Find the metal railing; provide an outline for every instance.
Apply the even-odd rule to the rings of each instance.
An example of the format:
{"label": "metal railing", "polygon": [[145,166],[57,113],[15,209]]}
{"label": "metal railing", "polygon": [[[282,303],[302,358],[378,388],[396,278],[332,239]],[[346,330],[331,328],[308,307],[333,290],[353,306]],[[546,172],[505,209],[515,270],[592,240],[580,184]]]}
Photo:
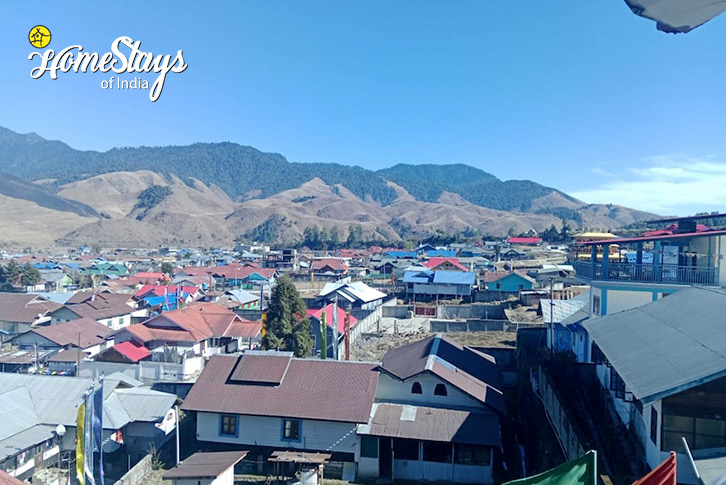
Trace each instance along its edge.
{"label": "metal railing", "polygon": [[708,266],[683,266],[666,264],[658,266],[651,264],[635,264],[610,262],[605,272],[601,262],[578,261],[573,264],[578,277],[589,280],[619,281],[632,282],[706,285],[713,286],[717,285],[718,279],[718,273],[717,268]]}

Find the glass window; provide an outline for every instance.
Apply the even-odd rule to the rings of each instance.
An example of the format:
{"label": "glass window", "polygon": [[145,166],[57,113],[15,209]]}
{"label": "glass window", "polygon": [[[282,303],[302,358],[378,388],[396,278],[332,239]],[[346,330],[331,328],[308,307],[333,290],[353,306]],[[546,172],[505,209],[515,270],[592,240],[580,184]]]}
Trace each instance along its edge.
{"label": "glass window", "polygon": [[283,440],[300,441],[300,420],[295,420],[285,419],[283,422]]}
{"label": "glass window", "polygon": [[447,390],[445,385],[440,383],[438,384],[437,384],[434,391],[434,395],[441,396],[447,396]]}
{"label": "glass window", "polygon": [[490,466],[491,448],[484,446],[470,445],[454,444],[454,462],[457,464],[479,466]]}
{"label": "glass window", "polygon": [[234,415],[221,415],[220,434],[222,435],[226,435],[237,436],[237,417]]}
{"label": "glass window", "polygon": [[419,441],[417,440],[398,438],[393,438],[393,450],[395,459],[404,460],[419,460]]}
{"label": "glass window", "polygon": [[411,389],[411,393],[414,394],[422,394],[422,387],[420,383],[418,382],[414,382]]}
{"label": "glass window", "polygon": [[361,438],[361,449],[360,453],[361,457],[370,458],[378,458],[378,437],[372,436],[363,435]]}
{"label": "glass window", "polygon": [[447,442],[439,442],[423,441],[423,460],[426,461],[444,463],[451,463],[452,459],[452,444]]}

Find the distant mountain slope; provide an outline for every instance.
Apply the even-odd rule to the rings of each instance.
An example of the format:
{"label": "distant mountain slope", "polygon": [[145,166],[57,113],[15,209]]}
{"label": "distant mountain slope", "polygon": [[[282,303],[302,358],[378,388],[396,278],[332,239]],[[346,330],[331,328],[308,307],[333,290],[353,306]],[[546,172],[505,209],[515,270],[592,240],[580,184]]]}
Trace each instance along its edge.
{"label": "distant mountain slope", "polygon": [[418,200],[435,203],[444,191],[457,194],[472,204],[502,210],[530,211],[534,200],[555,192],[567,199],[575,200],[563,193],[528,180],[503,182],[491,174],[465,164],[445,165],[413,165],[401,164],[376,172],[359,167],[328,163],[291,163],[279,154],[262,152],[254,148],[231,143],[198,143],[186,146],[119,148],[102,153],[93,151],[78,151],[58,141],[48,141],[35,134],[22,135],[0,127],[0,160],[3,170],[28,180],[49,179],[57,186],[109,172],[149,170],[166,176],[176,175],[186,181],[192,178],[220,187],[233,199],[265,198],[283,191],[296,188],[317,177],[329,185],[342,184],[361,199],[370,198],[385,206],[394,202],[397,194],[385,181],[389,180],[403,187]]}
{"label": "distant mountain slope", "polygon": [[475,205],[501,210],[531,212],[534,200],[554,193],[569,201],[581,205],[579,201],[555,189],[527,180],[513,180],[503,182],[493,175],[476,168],[462,164],[442,165],[416,165],[401,164],[377,172],[385,178],[401,186],[419,200],[430,202],[437,202],[444,192],[455,193]]}
{"label": "distant mountain slope", "polygon": [[20,178],[4,173],[0,173],[0,194],[7,197],[25,200],[32,202],[42,207],[62,212],[69,212],[84,217],[102,217],[93,207],[76,200],[71,200],[57,195],[46,188],[26,181]]}

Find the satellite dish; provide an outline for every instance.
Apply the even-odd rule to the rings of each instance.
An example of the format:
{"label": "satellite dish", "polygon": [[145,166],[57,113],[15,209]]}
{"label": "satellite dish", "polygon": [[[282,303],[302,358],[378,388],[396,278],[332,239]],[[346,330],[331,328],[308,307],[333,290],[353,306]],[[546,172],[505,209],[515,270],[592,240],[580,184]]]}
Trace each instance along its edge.
{"label": "satellite dish", "polygon": [[56,428],[56,430],[55,430],[58,436],[62,438],[66,432],[66,428],[63,424],[59,424]]}

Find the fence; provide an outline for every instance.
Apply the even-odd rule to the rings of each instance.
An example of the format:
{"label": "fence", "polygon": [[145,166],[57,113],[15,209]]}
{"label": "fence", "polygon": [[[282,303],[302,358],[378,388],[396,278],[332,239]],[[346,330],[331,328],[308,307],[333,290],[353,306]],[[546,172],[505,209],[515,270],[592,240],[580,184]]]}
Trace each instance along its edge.
{"label": "fence", "polygon": [[475,319],[463,321],[457,320],[436,320],[432,319],[430,323],[431,332],[476,332],[497,331],[512,332],[516,333],[519,329],[526,328],[536,328],[543,327],[542,323],[520,322],[511,322],[507,320],[493,320]]}

